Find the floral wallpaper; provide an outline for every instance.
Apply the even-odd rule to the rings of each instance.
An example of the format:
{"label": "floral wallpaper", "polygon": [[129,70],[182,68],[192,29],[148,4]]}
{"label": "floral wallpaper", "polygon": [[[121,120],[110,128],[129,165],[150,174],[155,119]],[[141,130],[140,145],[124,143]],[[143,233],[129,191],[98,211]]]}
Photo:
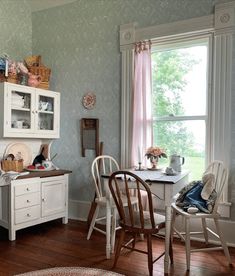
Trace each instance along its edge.
{"label": "floral wallpaper", "polygon": [[0,0],[0,24],[1,28],[0,33],[1,34],[0,39],[0,55],[7,53],[12,59],[21,60],[26,56],[31,55],[32,49],[32,24],[31,11],[28,5],[25,0],[20,1],[16,0]]}
{"label": "floral wallpaper", "polygon": [[[210,0],[144,0],[79,0],[70,4],[34,13],[32,17],[33,27],[33,53],[42,55],[45,64],[52,68],[51,89],[61,92],[61,138],[53,143],[52,151],[58,152],[57,162],[60,167],[71,169],[73,173],[70,177],[70,199],[91,200],[95,194],[90,173],[91,162],[95,156],[93,151],[87,151],[86,157],[81,157],[80,136],[80,120],[87,117],[100,118],[100,141],[104,141],[104,153],[114,156],[119,161],[120,139],[120,98],[121,82],[120,75],[121,69],[119,43],[119,25],[136,21],[142,27],[211,14],[213,10],[214,1]],[[85,110],[81,103],[83,95],[90,91],[95,93],[97,102],[93,110]]]}
{"label": "floral wallpaper", "polygon": [[[213,13],[215,3],[227,1],[203,0],[95,0],[79,0],[73,3],[39,12],[33,13],[32,17],[33,31],[33,53],[42,55],[45,64],[52,68],[51,89],[61,92],[61,138],[55,141],[52,147],[53,152],[58,152],[57,162],[59,166],[74,171],[70,177],[70,198],[85,201],[93,200],[94,190],[90,173],[91,164],[94,157],[94,152],[86,151],[86,157],[81,157],[80,136],[80,118],[100,118],[100,141],[104,141],[104,153],[114,156],[119,161],[120,141],[120,108],[121,80],[120,76],[121,68],[121,57],[119,47],[119,25],[137,21],[138,27],[144,27],[177,21],[195,17],[204,16]],[[95,108],[91,110],[84,109],[82,105],[82,97],[88,92],[95,93],[97,102]],[[233,192],[232,201],[235,201],[235,188],[231,188]],[[233,122],[233,133],[235,130],[235,122]]]}

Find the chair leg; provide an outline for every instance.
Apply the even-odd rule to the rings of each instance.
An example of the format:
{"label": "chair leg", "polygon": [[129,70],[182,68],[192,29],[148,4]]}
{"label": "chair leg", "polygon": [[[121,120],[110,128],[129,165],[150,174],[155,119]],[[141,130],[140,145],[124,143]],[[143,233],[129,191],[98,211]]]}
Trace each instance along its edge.
{"label": "chair leg", "polygon": [[185,220],[185,238],[186,254],[186,258],[187,270],[190,270],[190,249],[191,251],[190,244],[190,221],[187,217]]}
{"label": "chair leg", "polygon": [[135,247],[137,236],[137,234],[135,233],[133,233],[133,238],[132,245],[132,249],[136,248]]}
{"label": "chair leg", "polygon": [[153,263],[152,248],[152,236],[153,235],[149,234],[147,236],[147,243],[148,259],[148,263],[149,275],[152,276],[153,274]]}
{"label": "chair leg", "polygon": [[99,206],[97,205],[93,216],[92,219],[89,229],[87,237],[87,240],[89,240],[94,228],[94,226],[96,222],[97,216],[98,218],[99,210]]}
{"label": "chair leg", "polygon": [[114,250],[115,243],[116,229],[116,218],[117,210],[115,207],[113,210],[113,213],[111,225],[111,251],[113,254]]}
{"label": "chair leg", "polygon": [[206,246],[208,243],[208,234],[207,230],[206,219],[204,218],[202,218],[202,226],[205,240]]}
{"label": "chair leg", "polygon": [[111,251],[111,223],[112,211],[113,211],[109,203],[107,201],[106,206],[106,258],[109,259],[110,259]]}
{"label": "chair leg", "polygon": [[113,267],[114,269],[116,265],[119,257],[120,255],[121,250],[122,246],[125,236],[125,230],[123,229],[121,229],[120,238],[119,236],[118,242],[116,248],[115,257]]}
{"label": "chair leg", "polygon": [[174,262],[173,257],[173,251],[172,244],[172,240],[170,239],[169,253],[171,264],[175,263]]}
{"label": "chair leg", "polygon": [[174,235],[174,231],[176,216],[176,210],[172,208],[173,210],[172,214],[171,227],[171,234],[170,238],[172,245],[173,243]]}
{"label": "chair leg", "polygon": [[229,252],[227,245],[225,241],[222,233],[220,229],[219,222],[217,218],[214,218],[215,225],[216,227],[217,233],[219,236],[221,242],[222,248],[223,246],[224,253],[226,257],[229,264],[232,264],[231,258]]}

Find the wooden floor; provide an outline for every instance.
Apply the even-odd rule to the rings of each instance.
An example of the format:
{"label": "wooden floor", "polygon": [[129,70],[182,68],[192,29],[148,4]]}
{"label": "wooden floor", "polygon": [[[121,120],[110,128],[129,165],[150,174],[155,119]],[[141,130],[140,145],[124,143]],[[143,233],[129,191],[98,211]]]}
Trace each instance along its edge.
{"label": "wooden floor", "polygon": [[[8,241],[8,231],[0,227],[0,275],[14,275],[19,273],[52,267],[65,266],[80,266],[102,268],[108,270],[112,270],[113,256],[111,260],[105,260],[105,236],[94,231],[89,242],[86,240],[87,228],[85,223],[72,220],[71,219],[67,225],[63,225],[59,219],[55,221],[17,231],[17,240],[12,242]],[[174,265],[171,269],[170,275],[185,276],[210,276],[235,275],[235,248],[230,248],[234,267],[228,266],[222,251],[216,251],[204,253],[194,253],[192,258],[191,271],[187,273],[186,266],[184,246],[179,240],[174,243]],[[114,271],[131,276],[139,276],[148,275],[147,262],[147,256],[136,252],[123,252]],[[163,275],[163,257],[158,262],[154,264],[154,275],[158,276]],[[156,254],[160,249],[160,253],[164,248],[164,241],[160,239],[154,239],[153,247]],[[137,243],[141,249],[145,248],[145,242],[141,241]]]}

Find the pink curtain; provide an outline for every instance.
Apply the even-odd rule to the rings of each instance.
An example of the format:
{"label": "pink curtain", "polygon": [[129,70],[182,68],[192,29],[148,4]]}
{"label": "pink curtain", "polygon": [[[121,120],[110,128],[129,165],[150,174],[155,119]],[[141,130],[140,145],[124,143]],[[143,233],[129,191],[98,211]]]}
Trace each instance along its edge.
{"label": "pink curtain", "polygon": [[151,96],[151,42],[149,41],[147,42],[143,42],[137,43],[135,48],[134,67],[135,65],[134,74],[134,83],[133,106],[133,121],[132,144],[132,149],[131,156],[132,166],[137,166],[141,160],[142,165],[146,165],[146,158],[144,158],[145,153],[146,149],[152,145],[152,119]]}

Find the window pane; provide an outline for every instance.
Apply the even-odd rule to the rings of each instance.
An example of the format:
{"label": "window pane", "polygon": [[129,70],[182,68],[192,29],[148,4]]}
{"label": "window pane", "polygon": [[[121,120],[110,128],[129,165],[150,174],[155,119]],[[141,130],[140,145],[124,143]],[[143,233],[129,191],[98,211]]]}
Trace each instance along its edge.
{"label": "window pane", "polygon": [[152,53],[152,68],[153,90],[153,116],[157,117],[173,115],[183,116],[204,115],[206,114],[207,66],[207,45],[205,42],[205,45],[195,46],[177,49],[157,51]]}
{"label": "window pane", "polygon": [[201,120],[191,120],[189,121],[158,121],[153,123],[153,128],[154,144],[163,148],[167,151],[168,157],[167,159],[161,158],[160,163],[163,166],[168,166],[170,162],[170,155],[176,153],[184,157],[185,157],[185,164],[181,167],[184,169],[190,170],[190,180],[200,180],[203,172],[204,172],[205,148],[205,122]]}

